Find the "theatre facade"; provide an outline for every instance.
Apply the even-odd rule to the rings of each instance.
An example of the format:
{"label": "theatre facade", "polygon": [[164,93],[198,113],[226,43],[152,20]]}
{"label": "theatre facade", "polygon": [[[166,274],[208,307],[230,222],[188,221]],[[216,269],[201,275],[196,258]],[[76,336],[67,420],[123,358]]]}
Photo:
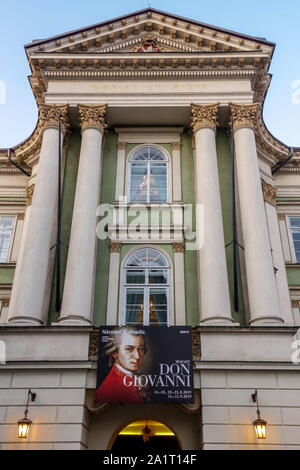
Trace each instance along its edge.
{"label": "theatre facade", "polygon": [[[291,148],[271,135],[263,120],[263,105],[270,82],[269,70],[275,45],[265,39],[249,36],[149,8],[24,46],[31,70],[29,80],[39,111],[37,125],[29,138],[11,149],[0,149],[0,449],[79,449],[171,449],[300,449],[300,357],[297,331],[300,325],[300,148]],[[139,402],[97,401],[99,340],[105,326],[109,335],[115,326],[126,326],[134,332],[151,328],[151,342],[131,345],[139,352],[131,366],[133,371],[155,354],[155,329],[165,352],[159,370],[176,375],[193,367],[192,382],[185,377],[185,385],[193,384],[193,397]],[[18,438],[18,422],[23,416],[28,398],[27,418],[32,421],[27,438]],[[174,340],[175,327],[190,338],[191,361],[184,356],[181,341]],[[253,423],[259,416],[266,422],[266,438],[258,438]],[[118,362],[116,350],[109,350],[113,361]],[[137,373],[131,382],[141,387]]]}

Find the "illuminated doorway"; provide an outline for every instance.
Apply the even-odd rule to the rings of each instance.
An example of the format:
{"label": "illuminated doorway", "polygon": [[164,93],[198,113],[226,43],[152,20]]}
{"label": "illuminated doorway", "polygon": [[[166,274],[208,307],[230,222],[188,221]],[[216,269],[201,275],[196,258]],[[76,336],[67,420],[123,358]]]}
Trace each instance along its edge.
{"label": "illuminated doorway", "polygon": [[180,446],[176,436],[172,430],[162,423],[154,420],[138,420],[129,424],[120,431],[113,444],[111,450],[115,452],[122,452],[126,451],[127,453],[132,451],[136,453],[146,451],[153,451],[162,452],[180,450]]}

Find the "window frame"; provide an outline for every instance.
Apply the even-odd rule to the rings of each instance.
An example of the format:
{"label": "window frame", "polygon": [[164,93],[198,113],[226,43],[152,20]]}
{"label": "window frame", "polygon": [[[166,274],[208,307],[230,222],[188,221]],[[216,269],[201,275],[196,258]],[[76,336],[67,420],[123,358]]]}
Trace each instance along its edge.
{"label": "window frame", "polygon": [[[127,172],[126,179],[126,192],[127,200],[129,204],[142,205],[151,205],[167,204],[172,203],[172,184],[171,161],[171,157],[167,149],[160,144],[152,143],[144,143],[136,146],[128,153],[127,157],[126,172]],[[154,147],[158,149],[165,155],[166,159],[165,161],[166,165],[166,190],[167,200],[158,202],[150,202],[150,196],[148,201],[148,198],[150,194],[150,185],[147,189],[147,201],[131,201],[130,193],[131,191],[131,158],[135,152],[145,147]],[[151,161],[147,160],[147,164],[150,165]]]}
{"label": "window frame", "polygon": [[[173,272],[173,263],[168,253],[154,245],[137,245],[127,253],[122,261],[121,269],[120,282],[119,312],[118,316],[119,318],[119,324],[126,325],[126,291],[128,287],[145,288],[149,289],[152,288],[158,288],[167,287],[167,321],[164,325],[170,326],[174,324],[174,305]],[[168,265],[167,267],[162,267],[162,270],[168,270],[168,284],[139,284],[126,284],[126,277],[127,269],[126,265],[129,258],[133,253],[141,249],[145,249],[146,248],[153,249],[160,253],[165,258]],[[142,326],[147,326],[150,324],[149,319],[149,312],[147,312],[147,323],[144,316]],[[161,325],[158,323],[152,323],[152,325]]]}
{"label": "window frame", "polygon": [[300,260],[298,261],[296,257],[296,253],[293,236],[293,231],[299,232],[300,235],[300,226],[298,230],[298,228],[293,228],[291,225],[291,218],[298,218],[300,221],[300,215],[298,214],[293,214],[295,215],[289,214],[287,217],[288,220],[287,221],[288,231],[290,246],[292,258],[292,262],[295,264],[300,264]]}
{"label": "window frame", "polygon": [[0,261],[0,264],[8,264],[12,262],[11,259],[15,237],[16,231],[17,221],[18,219],[16,214],[11,214],[0,213],[0,218],[3,217],[11,217],[13,220],[12,228],[11,233],[8,252],[7,259],[6,261]]}

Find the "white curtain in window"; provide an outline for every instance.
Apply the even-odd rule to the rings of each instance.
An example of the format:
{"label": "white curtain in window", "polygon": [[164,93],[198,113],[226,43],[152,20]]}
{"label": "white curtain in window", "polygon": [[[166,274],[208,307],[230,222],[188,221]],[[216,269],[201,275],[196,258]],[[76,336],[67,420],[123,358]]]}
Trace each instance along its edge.
{"label": "white curtain in window", "polygon": [[142,324],[146,325],[153,324],[168,324],[169,320],[169,265],[164,255],[157,250],[150,248],[143,248],[136,251],[129,256],[125,266],[124,286],[125,294],[125,324]]}
{"label": "white curtain in window", "polygon": [[10,216],[0,216],[0,263],[6,263],[8,260],[9,254],[12,235],[14,222],[14,217]]}
{"label": "white curtain in window", "polygon": [[168,159],[164,152],[159,148],[152,146],[145,146],[135,151],[130,158],[130,183],[129,194],[130,202],[142,202],[144,203],[167,202],[168,196],[167,188],[168,186]]}

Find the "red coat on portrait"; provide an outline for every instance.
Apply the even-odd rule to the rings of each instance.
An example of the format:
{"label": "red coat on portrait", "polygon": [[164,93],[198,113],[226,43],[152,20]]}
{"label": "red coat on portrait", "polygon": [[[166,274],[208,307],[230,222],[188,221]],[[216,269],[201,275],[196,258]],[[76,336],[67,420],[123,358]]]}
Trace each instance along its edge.
{"label": "red coat on portrait", "polygon": [[[141,392],[138,386],[130,385],[131,386],[126,386],[123,379],[127,376],[132,378],[133,376],[124,372],[114,365],[109,373],[103,382],[99,387],[96,392],[96,401],[101,403],[105,402],[126,403],[143,403],[143,398]],[[131,380],[127,379],[127,383],[131,383]]]}

